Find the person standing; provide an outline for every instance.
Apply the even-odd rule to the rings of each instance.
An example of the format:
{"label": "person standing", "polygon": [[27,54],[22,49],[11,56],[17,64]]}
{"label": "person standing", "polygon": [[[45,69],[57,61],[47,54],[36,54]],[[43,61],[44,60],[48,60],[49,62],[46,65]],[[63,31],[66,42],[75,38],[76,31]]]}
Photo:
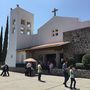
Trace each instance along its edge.
{"label": "person standing", "polygon": [[52,61],[49,65],[49,68],[51,74],[51,70],[53,69],[53,65]]}
{"label": "person standing", "polygon": [[75,68],[72,66],[70,66],[70,78],[71,80],[70,87],[72,90],[72,85],[74,81],[74,89],[76,89],[76,85],[75,74]]}
{"label": "person standing", "polygon": [[26,70],[25,75],[27,76],[31,76],[32,72],[31,67],[32,66],[31,63],[28,62],[26,65]]}
{"label": "person standing", "polygon": [[38,66],[38,80],[41,81],[41,77],[42,71],[42,67],[39,61]]}
{"label": "person standing", "polygon": [[3,76],[9,76],[9,68],[7,64],[5,64],[1,67],[2,69],[2,73],[0,75]]}
{"label": "person standing", "polygon": [[62,83],[66,86],[64,87],[67,87],[67,82],[69,79],[69,71],[67,65],[67,61],[65,61],[62,66],[63,73],[64,77],[64,83]]}

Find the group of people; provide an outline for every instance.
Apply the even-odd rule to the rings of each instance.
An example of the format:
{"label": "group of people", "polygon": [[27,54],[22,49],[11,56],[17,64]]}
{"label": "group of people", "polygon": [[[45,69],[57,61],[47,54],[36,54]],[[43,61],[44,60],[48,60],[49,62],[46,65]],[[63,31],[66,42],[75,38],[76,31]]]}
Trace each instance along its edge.
{"label": "group of people", "polygon": [[[25,72],[25,76],[32,76],[32,73],[34,69],[32,66],[32,64],[28,62],[26,65],[25,70],[26,68]],[[38,73],[38,80],[41,81],[42,68],[41,63],[39,62],[37,67],[38,71],[37,69]]]}
{"label": "group of people", "polygon": [[2,72],[0,75],[1,76],[9,76],[9,68],[7,64],[5,64],[1,66]]}
{"label": "group of people", "polygon": [[[66,86],[64,87],[68,87],[67,84],[68,79],[69,81],[69,77],[71,80],[70,86],[71,90],[73,87],[75,90],[76,86],[75,73],[75,69],[73,65],[70,65],[68,68],[67,63],[69,62],[65,61],[62,66],[63,73],[64,77],[64,82],[62,83]],[[31,76],[33,68],[32,67],[31,63],[27,63],[26,66],[26,70],[25,75],[30,76]],[[38,75],[38,81],[41,81],[42,70],[43,70],[42,66],[40,62],[39,61],[37,67],[38,71],[37,69]],[[53,65],[51,62],[49,67],[51,71],[53,67]],[[74,85],[73,86],[73,84],[74,84]]]}
{"label": "group of people", "polygon": [[[67,63],[67,61],[65,61],[62,66],[63,73],[64,77],[64,82],[62,83],[66,86],[64,87],[68,87],[67,84],[68,79],[69,81],[69,76],[71,80],[70,86],[71,90],[73,87],[75,90],[76,86],[75,73],[75,69],[73,65],[70,65],[68,68]],[[26,68],[25,72],[25,76],[32,76],[32,71],[34,70],[31,63],[27,63],[26,66],[25,70]],[[2,73],[0,75],[3,76],[9,76],[9,68],[7,64],[6,64],[1,67],[2,69]],[[41,81],[42,67],[40,62],[39,62],[37,67],[38,71],[37,69],[38,73],[38,80]],[[51,70],[53,68],[53,64],[51,62],[50,67]],[[74,86],[73,84],[74,82]]]}
{"label": "group of people", "polygon": [[34,70],[31,63],[28,62],[26,65],[25,70],[25,76],[32,76],[32,71]]}
{"label": "group of people", "polygon": [[62,66],[62,68],[64,76],[64,83],[62,83],[66,86],[64,87],[68,87],[67,84],[68,79],[69,81],[69,76],[71,81],[70,84],[70,88],[73,89],[74,88],[75,90],[76,86],[75,73],[75,67],[72,65],[71,64],[68,68],[67,63],[67,61],[65,61]]}

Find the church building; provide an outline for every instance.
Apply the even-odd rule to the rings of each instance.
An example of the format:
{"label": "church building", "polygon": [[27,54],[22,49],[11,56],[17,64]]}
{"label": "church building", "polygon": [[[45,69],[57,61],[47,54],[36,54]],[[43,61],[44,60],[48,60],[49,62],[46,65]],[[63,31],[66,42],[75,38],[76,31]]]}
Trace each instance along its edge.
{"label": "church building", "polygon": [[34,28],[34,15],[30,12],[27,11],[23,9],[18,5],[16,5],[18,6],[14,9],[11,8],[10,15],[10,24],[9,39],[9,43],[7,55],[6,62],[10,67],[16,67],[17,64],[22,64],[26,58],[30,58],[31,57],[37,60],[38,61],[40,61],[45,64],[48,62],[52,62],[53,63],[55,67],[59,67],[63,59],[68,58],[74,57],[74,55],[79,54],[88,53],[90,50],[90,21],[81,21],[77,18],[71,17],[66,17],[56,16],[56,13],[57,9],[54,9],[54,15],[51,19],[38,29],[38,30],[37,34],[33,34]]}

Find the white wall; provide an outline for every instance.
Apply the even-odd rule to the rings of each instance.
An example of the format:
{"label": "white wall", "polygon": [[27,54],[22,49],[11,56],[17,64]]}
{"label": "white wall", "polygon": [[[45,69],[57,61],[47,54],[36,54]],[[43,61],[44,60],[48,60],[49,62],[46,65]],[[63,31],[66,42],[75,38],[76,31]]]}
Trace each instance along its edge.
{"label": "white wall", "polygon": [[[10,13],[10,24],[9,39],[9,44],[8,51],[7,55],[6,62],[10,67],[15,67],[16,65],[16,53],[17,49],[26,47],[30,46],[31,41],[30,43],[31,35],[23,34],[22,35],[20,31],[21,25],[21,19],[24,19],[27,23],[27,21],[31,22],[31,26],[32,24],[31,29],[31,34],[33,34],[34,23],[34,19],[33,14],[26,11],[19,7],[15,7],[17,8],[11,10]],[[15,18],[15,23],[13,26],[13,21]],[[12,34],[13,29],[14,26],[15,28],[15,30]],[[26,23],[25,25],[25,29],[27,29]]]}

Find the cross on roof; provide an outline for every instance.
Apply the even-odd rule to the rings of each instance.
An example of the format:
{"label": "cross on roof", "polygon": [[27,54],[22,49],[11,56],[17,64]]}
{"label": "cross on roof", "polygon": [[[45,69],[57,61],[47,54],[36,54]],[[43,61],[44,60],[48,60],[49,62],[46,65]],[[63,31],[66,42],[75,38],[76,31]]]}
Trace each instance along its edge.
{"label": "cross on roof", "polygon": [[55,14],[53,15],[56,16],[56,11],[57,13],[58,9],[54,8],[55,9],[51,12]]}

